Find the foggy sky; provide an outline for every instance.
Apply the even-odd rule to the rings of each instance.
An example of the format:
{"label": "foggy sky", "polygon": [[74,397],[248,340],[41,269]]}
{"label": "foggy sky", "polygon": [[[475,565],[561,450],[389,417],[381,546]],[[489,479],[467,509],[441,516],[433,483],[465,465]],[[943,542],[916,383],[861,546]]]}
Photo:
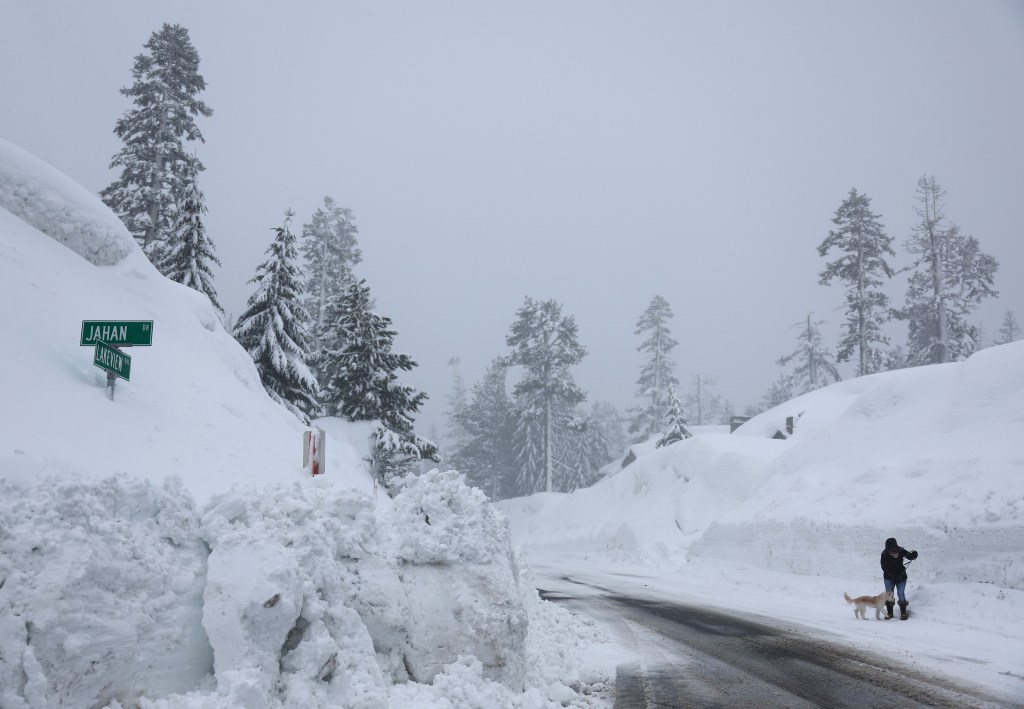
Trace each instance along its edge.
{"label": "foggy sky", "polygon": [[[163,3],[0,0],[0,134],[97,192],[118,176],[107,165],[120,146],[113,124],[131,105],[117,90],[131,83],[131,62],[162,22],[188,27],[209,88],[200,96],[215,112],[197,122],[207,141],[195,150],[208,169],[200,177],[209,210],[205,224],[223,263],[214,282],[226,311],[239,315],[254,287],[248,284],[288,206],[296,210],[296,232],[327,194],[355,213],[364,260],[356,269],[400,334],[397,346],[421,365],[403,380],[430,393],[418,428],[440,422],[452,377],[447,361],[457,355],[468,386],[477,381],[492,358],[507,353],[504,338],[524,296],[558,299],[575,319],[588,355],[575,374],[590,397],[624,409],[633,402],[641,360],[633,327],[655,293],[674,308],[677,374],[685,386],[696,373],[718,380],[714,390],[740,409],[759,400],[780,371],[774,360],[795,349],[795,324],[812,311],[833,346],[842,320],[842,287],[817,285],[825,260],[815,250],[827,235],[834,212],[852,187],[865,192],[897,245],[897,267],[911,263],[902,245],[914,223],[916,180],[932,173],[946,190],[946,214],[1001,262],[995,285],[1002,297],[986,303],[974,319],[993,340],[1008,308],[1024,319],[1020,206],[1024,200],[1024,4],[1017,2],[479,2]],[[895,305],[904,301],[905,281],[895,279],[887,290]],[[905,342],[905,324],[892,326],[895,343]]]}

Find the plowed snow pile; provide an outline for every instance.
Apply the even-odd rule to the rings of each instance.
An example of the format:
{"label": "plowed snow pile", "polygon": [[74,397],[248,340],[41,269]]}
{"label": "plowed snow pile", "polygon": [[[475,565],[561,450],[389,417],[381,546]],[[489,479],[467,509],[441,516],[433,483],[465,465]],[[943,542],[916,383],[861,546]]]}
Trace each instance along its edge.
{"label": "plowed snow pile", "polygon": [[[370,427],[327,418],[316,423],[328,433],[326,475],[313,479],[301,469],[303,425],[266,395],[251,360],[225,330],[207,298],[159,276],[118,221],[95,197],[31,155],[0,140],[0,293],[4,301],[0,359],[16,364],[3,388],[0,428],[0,707],[7,709],[158,707],[169,709],[457,706],[607,706],[599,696],[610,670],[585,658],[606,641],[600,631],[539,599],[526,569],[512,549],[507,525],[479,491],[465,486],[459,474],[433,472],[411,480],[394,499],[374,488],[367,467]],[[153,345],[132,348],[131,380],[118,383],[113,401],[105,397],[105,373],[92,364],[92,349],[78,346],[82,320],[153,320]]]}

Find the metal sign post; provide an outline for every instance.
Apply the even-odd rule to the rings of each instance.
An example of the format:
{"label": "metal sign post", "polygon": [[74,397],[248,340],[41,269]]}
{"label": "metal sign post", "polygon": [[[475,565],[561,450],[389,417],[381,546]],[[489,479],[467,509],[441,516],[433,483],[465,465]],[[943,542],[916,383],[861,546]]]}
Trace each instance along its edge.
{"label": "metal sign post", "polygon": [[108,321],[88,320],[82,322],[80,346],[95,346],[93,364],[106,371],[106,395],[113,402],[116,378],[129,380],[131,365],[131,357],[119,349],[123,347],[144,346],[152,346],[153,321],[132,320],[126,321]]}
{"label": "metal sign post", "polygon": [[94,365],[107,371],[107,397],[113,401],[114,385],[118,376],[128,382],[130,376],[131,362],[131,357],[114,346],[110,346],[103,342],[97,340],[94,352]]}

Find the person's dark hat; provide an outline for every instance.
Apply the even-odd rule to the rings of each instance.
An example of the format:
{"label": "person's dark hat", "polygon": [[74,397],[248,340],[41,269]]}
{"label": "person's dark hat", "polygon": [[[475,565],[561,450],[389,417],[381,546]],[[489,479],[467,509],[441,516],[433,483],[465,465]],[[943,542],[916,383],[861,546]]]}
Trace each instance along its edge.
{"label": "person's dark hat", "polygon": [[897,539],[890,537],[885,542],[885,550],[887,551],[891,550],[898,549]]}

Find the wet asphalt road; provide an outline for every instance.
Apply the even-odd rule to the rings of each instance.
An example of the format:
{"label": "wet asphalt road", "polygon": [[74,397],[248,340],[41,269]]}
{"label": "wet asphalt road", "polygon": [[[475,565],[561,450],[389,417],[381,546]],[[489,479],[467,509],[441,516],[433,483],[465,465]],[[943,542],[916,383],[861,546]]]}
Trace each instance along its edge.
{"label": "wet asphalt road", "polygon": [[611,628],[641,660],[617,668],[614,709],[640,709],[696,707],[760,707],[897,708],[908,709],[931,707],[968,708],[1000,708],[1014,706],[986,696],[982,688],[958,687],[945,678],[932,676],[847,646],[710,608],[632,598],[610,593],[600,596],[551,596],[551,600],[564,602],[576,612],[590,615]]}

